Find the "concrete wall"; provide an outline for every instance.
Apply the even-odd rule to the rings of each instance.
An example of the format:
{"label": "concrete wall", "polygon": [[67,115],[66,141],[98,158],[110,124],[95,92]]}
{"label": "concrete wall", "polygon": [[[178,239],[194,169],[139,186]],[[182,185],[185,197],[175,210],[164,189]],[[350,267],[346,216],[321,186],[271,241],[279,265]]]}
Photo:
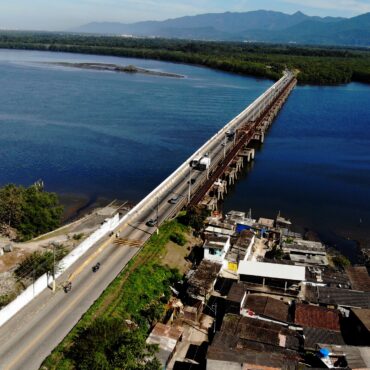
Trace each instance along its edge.
{"label": "concrete wall", "polygon": [[[80,244],[70,253],[59,262],[58,267],[58,271],[55,276],[58,277],[63,273],[96,243],[108,233],[114,230],[118,225],[120,220],[118,213],[115,216],[107,220],[93,233]],[[52,275],[45,274],[40,277],[14,300],[0,310],[0,327],[5,323],[37,296],[47,288],[51,286],[53,279]]]}

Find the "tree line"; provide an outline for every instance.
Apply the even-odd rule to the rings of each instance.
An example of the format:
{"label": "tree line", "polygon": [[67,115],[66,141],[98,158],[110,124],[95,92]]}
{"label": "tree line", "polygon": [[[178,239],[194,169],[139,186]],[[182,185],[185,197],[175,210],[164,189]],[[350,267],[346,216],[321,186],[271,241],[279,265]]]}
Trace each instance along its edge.
{"label": "tree line", "polygon": [[355,81],[370,83],[370,52],[365,49],[330,47],[311,47],[288,45],[276,45],[233,42],[212,42],[154,38],[156,39],[128,38],[107,36],[27,32],[1,32],[0,37],[0,48],[28,49],[131,57],[186,63],[205,66],[229,72],[268,78],[276,80],[280,77],[284,69],[288,68],[298,72],[298,81],[302,84],[340,84]]}
{"label": "tree line", "polygon": [[17,240],[22,241],[29,240],[39,235],[50,231],[60,226],[63,209],[56,194],[44,191],[43,187],[38,183],[27,188],[22,186],[18,186],[14,184],[9,184],[0,188],[0,226],[14,228],[17,232]]}

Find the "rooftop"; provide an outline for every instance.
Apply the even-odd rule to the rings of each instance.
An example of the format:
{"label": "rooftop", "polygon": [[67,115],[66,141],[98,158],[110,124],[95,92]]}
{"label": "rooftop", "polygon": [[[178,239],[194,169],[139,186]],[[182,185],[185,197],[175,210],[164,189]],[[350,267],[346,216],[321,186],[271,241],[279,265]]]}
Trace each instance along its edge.
{"label": "rooftop", "polygon": [[352,289],[362,291],[370,292],[370,278],[366,267],[364,266],[359,266],[355,267],[350,267],[346,268],[346,272],[350,281],[352,288]]}
{"label": "rooftop", "polygon": [[220,227],[214,226],[207,226],[204,233],[213,234],[219,235],[218,234],[231,236],[234,234],[234,230]]}
{"label": "rooftop", "polygon": [[294,253],[294,251],[291,251],[289,255],[290,259],[297,265],[301,264],[304,265],[312,265],[327,266],[329,263],[327,257],[324,255],[319,254],[315,255],[311,254],[302,254]]}
{"label": "rooftop", "polygon": [[188,280],[189,288],[193,293],[203,295],[206,293],[211,291],[214,283],[221,269],[222,265],[206,260],[202,260],[196,271],[192,274]]}
{"label": "rooftop", "polygon": [[180,339],[183,333],[183,329],[179,327],[175,327],[167,325],[161,323],[157,323],[148,337],[146,342],[149,344],[155,344],[159,345],[159,351],[157,355],[160,361],[164,366],[168,361],[168,360],[175,348],[177,343]]}
{"label": "rooftop", "polygon": [[259,218],[258,223],[259,225],[270,228],[273,228],[274,224],[274,220],[272,219],[263,218]]}
{"label": "rooftop", "polygon": [[207,236],[207,238],[203,246],[205,248],[215,248],[222,249],[225,245],[230,239],[230,237],[228,236],[223,236],[219,235],[221,236]]}
{"label": "rooftop", "polygon": [[345,343],[343,338],[340,332],[319,328],[315,328],[309,327],[303,329],[304,339],[304,346],[305,350],[315,350],[318,343],[333,344],[338,345],[344,345]]}
{"label": "rooftop", "polygon": [[330,353],[330,357],[345,356],[346,360],[347,360],[348,368],[353,369],[359,370],[370,369],[370,347],[358,347],[342,345],[343,346],[337,345],[319,344],[318,347],[321,348],[325,348],[329,349]]}
{"label": "rooftop", "polygon": [[321,254],[326,255],[326,249],[324,245],[321,244],[323,243],[313,241],[309,241],[300,239],[295,239],[293,243],[289,243],[285,242],[283,244],[283,248],[284,250],[295,251],[299,251],[311,254]]}
{"label": "rooftop", "polygon": [[277,347],[294,350],[298,350],[300,346],[300,337],[296,332],[288,329],[280,325],[266,321],[230,314],[226,314],[223,321],[221,329],[221,333],[232,335],[236,338],[249,341],[261,343]]}
{"label": "rooftop", "polygon": [[254,292],[264,294],[269,294],[279,296],[297,297],[299,293],[299,290],[286,289],[286,292],[283,288],[264,286],[262,284],[258,284],[243,282],[234,282],[231,287],[227,296],[227,300],[231,302],[238,303],[240,304],[244,296],[244,292]]}
{"label": "rooftop", "polygon": [[272,319],[284,322],[289,322],[289,305],[279,300],[266,296],[257,295],[253,294],[246,294],[246,297],[243,303],[243,308],[247,309],[252,310],[254,314],[265,316]]}
{"label": "rooftop", "polygon": [[337,331],[340,331],[340,315],[338,310],[333,309],[329,309],[322,307],[305,304],[297,303],[295,309],[294,323],[307,327],[319,328]]}
{"label": "rooftop", "polygon": [[[249,349],[245,351],[245,347],[240,347],[234,336],[226,335],[221,332],[217,332],[212,343],[207,352],[207,369],[213,369],[211,360],[215,361],[236,363],[241,365],[240,369],[247,370],[258,366],[258,369],[271,370],[279,369],[288,370],[295,370],[298,362],[293,355],[285,353],[282,350],[278,352],[274,351],[270,351],[268,356],[263,352]],[[219,365],[216,369],[220,369]]]}
{"label": "rooftop", "polygon": [[263,262],[241,261],[239,265],[238,272],[239,275],[245,275],[263,277],[279,279],[283,280],[304,281],[305,279],[305,267],[301,266],[294,266],[282,264],[267,263]]}
{"label": "rooftop", "polygon": [[305,300],[312,303],[330,305],[347,307],[362,308],[370,308],[370,292],[361,292],[348,289],[335,288],[331,287],[319,287],[305,286]]}
{"label": "rooftop", "polygon": [[353,309],[351,310],[353,313],[369,332],[370,330],[370,309]]}

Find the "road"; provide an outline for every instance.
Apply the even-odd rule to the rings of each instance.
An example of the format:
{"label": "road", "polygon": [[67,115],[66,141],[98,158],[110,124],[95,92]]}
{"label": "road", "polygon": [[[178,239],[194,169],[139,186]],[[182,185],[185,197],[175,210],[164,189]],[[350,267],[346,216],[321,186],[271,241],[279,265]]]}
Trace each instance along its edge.
{"label": "road", "polygon": [[[121,271],[129,261],[138,251],[140,246],[144,244],[156,230],[157,226],[152,227],[146,226],[147,220],[158,218],[159,224],[173,217],[188,202],[189,190],[192,195],[207,179],[207,171],[192,170],[188,163],[171,184],[159,197],[153,197],[143,206],[138,211],[133,213],[125,224],[119,226],[116,231],[119,235],[119,240],[123,242],[118,246],[114,243],[115,235],[111,237],[107,236],[93,247],[61,276],[57,281],[59,285],[68,279],[72,281],[73,285],[72,290],[67,294],[60,288],[54,293],[47,289],[0,328],[0,370],[29,370],[38,369],[42,362],[69,332],[92,304]],[[207,152],[212,161],[210,170],[217,167],[218,162],[233,148],[233,141],[227,140],[224,134],[207,145]],[[256,117],[271,100],[271,96],[267,96],[247,114],[227,124],[235,130],[246,121]],[[273,88],[285,85],[289,79],[289,75],[285,75]],[[91,269],[97,262],[101,262],[101,268],[94,274]],[[175,194],[179,196],[179,200],[175,205],[168,202]],[[189,183],[190,178],[196,179],[194,184]]]}

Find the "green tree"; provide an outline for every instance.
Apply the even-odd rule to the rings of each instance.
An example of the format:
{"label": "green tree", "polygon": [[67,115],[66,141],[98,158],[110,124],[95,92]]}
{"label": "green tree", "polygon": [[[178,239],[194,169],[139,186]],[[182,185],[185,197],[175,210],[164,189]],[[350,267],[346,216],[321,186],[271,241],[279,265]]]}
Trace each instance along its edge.
{"label": "green tree", "polygon": [[139,330],[129,331],[122,319],[112,318],[108,319],[98,319],[92,323],[89,327],[80,329],[78,333],[74,339],[74,343],[67,354],[73,361],[76,369],[83,370],[113,369],[132,370],[144,370],[148,369],[159,370],[161,366],[155,356],[157,348],[146,343],[145,339],[145,334]]}
{"label": "green tree", "polygon": [[8,184],[0,189],[0,223],[8,225],[18,230],[20,240],[28,240],[34,237],[52,230],[56,228],[60,225],[63,208],[60,204],[56,194],[44,191],[40,186],[34,185],[26,188],[12,184]]}
{"label": "green tree", "polygon": [[9,184],[0,189],[0,222],[12,227],[17,228],[21,222],[22,212],[22,205],[24,201],[24,187],[18,187],[13,184]]}
{"label": "green tree", "polygon": [[17,229],[22,233],[24,241],[30,239],[36,236],[47,232],[56,228],[60,225],[63,208],[59,203],[58,198],[56,194],[43,191],[34,185],[25,190],[24,195],[24,200],[22,203],[22,214],[21,221]]}
{"label": "green tree", "polygon": [[[44,274],[45,272],[53,272],[54,256],[52,251],[44,251],[46,252],[35,251],[21,262],[16,269],[14,273],[20,279],[32,277],[36,279]],[[60,260],[68,253],[66,249],[62,246],[55,249],[55,258],[56,262]]]}

